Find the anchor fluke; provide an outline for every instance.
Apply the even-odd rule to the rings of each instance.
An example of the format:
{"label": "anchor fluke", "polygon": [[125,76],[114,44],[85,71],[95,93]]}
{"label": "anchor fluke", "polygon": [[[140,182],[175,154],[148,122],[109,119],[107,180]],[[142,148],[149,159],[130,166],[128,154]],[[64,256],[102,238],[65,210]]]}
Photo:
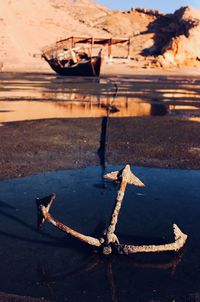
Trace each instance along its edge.
{"label": "anchor fluke", "polygon": [[184,245],[186,241],[188,236],[181,231],[179,227],[175,224],[173,224],[174,235],[176,246],[175,251],[179,251]]}
{"label": "anchor fluke", "polygon": [[[36,198],[37,214],[37,224],[38,228],[41,228],[44,223],[46,219],[46,218],[44,214],[45,212],[48,213],[53,202],[56,197],[56,193],[54,193],[50,195],[43,198]],[[45,211],[42,210],[45,209]]]}

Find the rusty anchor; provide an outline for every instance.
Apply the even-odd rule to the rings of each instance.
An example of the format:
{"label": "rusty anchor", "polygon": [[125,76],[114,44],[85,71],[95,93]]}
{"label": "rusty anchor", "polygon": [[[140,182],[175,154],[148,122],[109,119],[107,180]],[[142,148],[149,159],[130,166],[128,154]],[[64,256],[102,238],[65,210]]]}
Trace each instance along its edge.
{"label": "rusty anchor", "polygon": [[105,231],[103,236],[99,238],[88,236],[76,231],[64,224],[56,220],[52,216],[49,212],[52,204],[56,196],[55,192],[51,195],[44,198],[36,198],[36,202],[38,214],[38,227],[40,228],[47,221],[55,227],[68,234],[85,243],[95,247],[101,250],[103,254],[108,255],[112,253],[113,249],[120,254],[147,253],[164,252],[169,251],[173,251],[177,252],[182,249],[185,244],[187,239],[187,235],[182,232],[179,227],[175,224],[173,225],[174,237],[174,242],[166,244],[158,245],[139,245],[141,246],[134,245],[120,244],[119,240],[116,235],[115,231],[121,207],[125,193],[126,188],[128,184],[143,187],[145,186],[139,178],[138,178],[131,172],[130,165],[126,165],[122,170],[109,173],[104,176],[105,179],[110,180],[116,181],[120,184],[116,199],[115,204],[108,228]]}

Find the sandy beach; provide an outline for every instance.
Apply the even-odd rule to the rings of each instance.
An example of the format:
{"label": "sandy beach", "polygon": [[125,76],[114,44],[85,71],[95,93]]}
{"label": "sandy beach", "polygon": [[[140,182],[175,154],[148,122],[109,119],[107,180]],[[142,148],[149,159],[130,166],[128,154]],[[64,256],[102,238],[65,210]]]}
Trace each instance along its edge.
{"label": "sandy beach", "polygon": [[[136,75],[143,75],[141,76],[151,75],[166,76],[164,75],[185,76],[200,76],[200,67],[184,67],[176,68],[178,67],[170,68],[146,68],[138,66],[136,67],[134,61],[121,60],[121,62],[119,58],[115,63],[107,63],[103,62],[101,69],[101,76],[117,76],[115,75],[122,76],[126,76],[128,77]],[[8,66],[6,69],[2,70],[2,74],[7,73],[17,73],[15,72],[24,73],[47,73],[52,74],[53,72],[51,68],[47,64],[42,58],[37,69],[37,64],[28,65],[22,63],[17,67]]]}

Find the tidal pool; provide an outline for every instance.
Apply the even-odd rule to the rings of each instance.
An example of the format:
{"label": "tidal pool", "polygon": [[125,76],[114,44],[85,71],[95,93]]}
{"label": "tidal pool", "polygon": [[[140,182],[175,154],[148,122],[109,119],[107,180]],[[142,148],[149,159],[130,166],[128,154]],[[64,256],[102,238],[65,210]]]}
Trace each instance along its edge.
{"label": "tidal pool", "polygon": [[110,117],[136,117],[149,116],[180,115],[188,118],[195,118],[196,122],[200,117],[200,104],[199,100],[200,84],[200,80],[198,77],[158,76],[123,76],[103,77],[99,79],[87,78],[74,78],[57,76],[53,74],[25,73],[0,73],[0,123],[7,122],[40,119],[63,118],[92,118],[103,117],[107,115]]}
{"label": "tidal pool", "polygon": [[[200,301],[200,268],[199,255],[200,245],[199,232],[200,224],[199,220],[200,210],[199,202],[200,190],[200,171],[131,167],[135,174],[146,184],[145,188],[128,187],[121,211],[116,233],[122,243],[133,243],[142,244],[172,242],[173,238],[172,224],[175,222],[189,237],[184,249],[180,254],[170,253],[151,255],[140,255],[103,257],[96,253],[90,248],[80,243],[54,228],[47,223],[41,233],[36,230],[37,218],[34,198],[45,196],[53,192],[57,192],[57,197],[52,207],[51,212],[54,217],[71,227],[86,234],[99,236],[107,225],[111,214],[117,190],[111,183],[104,183],[102,179],[102,167],[98,167],[44,173],[33,176],[17,179],[0,181],[0,237],[1,241],[0,256],[1,267],[0,274],[0,291],[24,296],[41,297],[48,301],[172,301]],[[122,166],[107,166],[105,171],[113,171],[122,168]]]}

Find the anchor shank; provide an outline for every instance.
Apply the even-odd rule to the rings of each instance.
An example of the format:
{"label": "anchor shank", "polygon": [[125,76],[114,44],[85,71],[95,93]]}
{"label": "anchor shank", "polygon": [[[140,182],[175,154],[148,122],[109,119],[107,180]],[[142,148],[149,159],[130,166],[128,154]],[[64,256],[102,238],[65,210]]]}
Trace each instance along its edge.
{"label": "anchor shank", "polygon": [[126,189],[127,183],[127,181],[122,179],[121,183],[120,188],[118,191],[118,192],[116,200],[115,205],[111,218],[109,226],[106,231],[106,243],[108,244],[116,240],[116,236],[113,236],[115,231],[118,220],[119,213],[120,211],[124,196],[124,193]]}

